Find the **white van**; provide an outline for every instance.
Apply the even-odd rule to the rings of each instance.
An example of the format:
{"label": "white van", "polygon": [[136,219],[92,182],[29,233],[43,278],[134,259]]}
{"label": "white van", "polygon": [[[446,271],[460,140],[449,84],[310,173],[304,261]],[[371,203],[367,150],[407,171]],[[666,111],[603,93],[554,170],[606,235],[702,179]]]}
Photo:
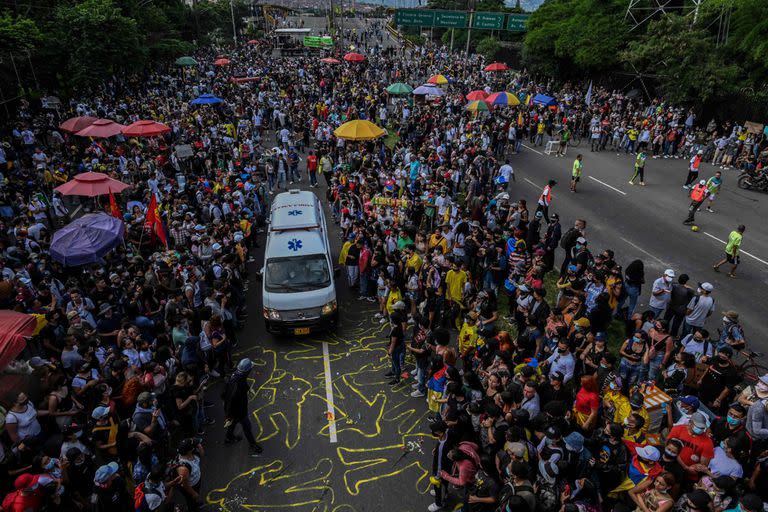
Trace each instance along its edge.
{"label": "white van", "polygon": [[263,286],[263,314],[267,331],[273,333],[302,335],[319,330],[334,329],[338,322],[338,313],[332,259],[323,209],[316,195],[309,191],[292,190],[276,195],[271,207],[262,276]]}

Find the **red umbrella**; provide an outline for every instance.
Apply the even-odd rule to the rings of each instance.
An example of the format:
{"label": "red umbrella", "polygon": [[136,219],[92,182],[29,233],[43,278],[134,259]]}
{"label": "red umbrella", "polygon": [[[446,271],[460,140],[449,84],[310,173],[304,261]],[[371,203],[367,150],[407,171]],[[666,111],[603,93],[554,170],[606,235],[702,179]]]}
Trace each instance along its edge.
{"label": "red umbrella", "polygon": [[321,62],[331,64],[339,64],[341,61],[331,57],[328,57],[320,59]]}
{"label": "red umbrella", "polygon": [[76,135],[85,137],[104,138],[112,137],[121,133],[125,126],[109,119],[98,119],[88,126],[77,132]]}
{"label": "red umbrella", "polygon": [[246,41],[248,42],[246,43],[250,45],[255,45],[259,44],[257,40],[254,39]]}
{"label": "red umbrella", "polygon": [[472,91],[466,95],[466,99],[470,101],[480,100],[484,100],[487,98],[488,94],[485,92],[481,90],[475,90],[473,91]]}
{"label": "red umbrella", "polygon": [[220,66],[225,66],[230,64],[231,62],[229,59],[225,58],[219,58],[215,60],[214,61],[213,65]]}
{"label": "red umbrella", "polygon": [[86,172],[77,175],[71,180],[54,189],[64,195],[76,195],[92,197],[111,193],[118,193],[129,187],[129,185],[114,179],[105,174],[96,172]]}
{"label": "red umbrella", "polygon": [[79,117],[73,117],[62,123],[59,127],[61,130],[71,133],[75,133],[89,126],[99,119],[94,117],[88,116],[81,116]]}
{"label": "red umbrella", "polygon": [[490,64],[483,69],[486,71],[504,71],[509,69],[509,68],[506,64],[499,62],[495,62]]}
{"label": "red umbrella", "polygon": [[37,326],[37,321],[34,316],[9,310],[0,311],[0,371],[8,365],[22,352],[27,345],[27,339],[31,337]]}
{"label": "red umbrella", "polygon": [[170,127],[162,123],[150,120],[139,120],[129,125],[122,131],[123,135],[130,137],[154,137],[170,131]]}
{"label": "red umbrella", "polygon": [[344,55],[343,59],[350,62],[360,62],[364,61],[366,57],[364,55],[357,53],[351,52]]}

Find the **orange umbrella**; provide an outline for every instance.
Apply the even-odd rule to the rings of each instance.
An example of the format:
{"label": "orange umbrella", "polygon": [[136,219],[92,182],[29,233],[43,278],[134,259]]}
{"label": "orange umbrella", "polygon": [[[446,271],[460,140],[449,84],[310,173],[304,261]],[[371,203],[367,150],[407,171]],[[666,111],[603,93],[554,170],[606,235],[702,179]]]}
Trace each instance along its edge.
{"label": "orange umbrella", "polygon": [[351,52],[344,55],[343,59],[350,62],[360,62],[364,61],[366,57],[364,55],[357,53]]}
{"label": "orange umbrella", "polygon": [[225,66],[230,64],[231,62],[229,59],[225,58],[219,58],[215,60],[214,60],[213,64],[216,66]]}
{"label": "orange umbrella", "polygon": [[150,120],[140,120],[129,125],[122,131],[123,135],[130,137],[154,137],[170,131],[171,129],[165,124]]}
{"label": "orange umbrella", "polygon": [[490,64],[483,69],[486,71],[504,71],[509,69],[509,68],[506,64],[499,62],[495,62]]}
{"label": "orange umbrella", "polygon": [[76,195],[92,197],[111,193],[118,193],[129,187],[129,185],[114,179],[105,174],[96,172],[86,172],[77,175],[71,180],[53,189],[59,192],[63,195]]}
{"label": "orange umbrella", "polygon": [[481,100],[485,100],[488,95],[484,92],[486,91],[479,90],[476,90],[472,91],[466,95],[466,99],[470,101]]}
{"label": "orange umbrella", "polygon": [[125,127],[125,126],[109,119],[99,119],[76,133],[76,135],[84,137],[107,138],[120,134]]}
{"label": "orange umbrella", "polygon": [[79,117],[73,117],[62,123],[59,127],[61,130],[71,133],[75,133],[89,126],[99,119],[94,117],[88,116],[81,116]]}

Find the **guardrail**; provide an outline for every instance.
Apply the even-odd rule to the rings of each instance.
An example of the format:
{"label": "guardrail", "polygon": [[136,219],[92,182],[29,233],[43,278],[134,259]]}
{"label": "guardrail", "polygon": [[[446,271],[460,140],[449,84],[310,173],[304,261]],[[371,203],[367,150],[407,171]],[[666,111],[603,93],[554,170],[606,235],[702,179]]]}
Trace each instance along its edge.
{"label": "guardrail", "polygon": [[393,21],[391,19],[385,26],[387,31],[391,34],[393,38],[397,40],[401,45],[405,45],[410,48],[414,48],[415,44],[406,38],[398,31],[392,26]]}

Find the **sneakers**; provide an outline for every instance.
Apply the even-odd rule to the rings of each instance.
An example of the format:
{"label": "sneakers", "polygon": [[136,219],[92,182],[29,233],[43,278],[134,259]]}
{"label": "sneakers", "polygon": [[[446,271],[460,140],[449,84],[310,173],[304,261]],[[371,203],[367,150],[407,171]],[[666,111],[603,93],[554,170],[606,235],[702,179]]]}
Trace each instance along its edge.
{"label": "sneakers", "polygon": [[435,496],[436,494],[435,490],[434,488],[430,488],[429,493],[431,496]]}
{"label": "sneakers", "polygon": [[366,297],[366,300],[371,303],[376,302],[376,299],[374,297],[370,296]]}
{"label": "sneakers", "polygon": [[418,383],[413,383],[415,384],[412,384],[411,388],[414,390],[418,389],[419,385]]}
{"label": "sneakers", "polygon": [[646,186],[644,182],[640,182],[640,186],[644,186],[642,187]]}
{"label": "sneakers", "polygon": [[707,211],[711,213],[714,213],[714,210],[709,207],[707,207],[706,210]]}
{"label": "sneakers", "polygon": [[384,316],[380,313],[376,313],[374,316],[374,319],[380,319]]}
{"label": "sneakers", "polygon": [[428,510],[430,512],[436,512],[441,510],[444,508],[441,506],[436,504],[436,503],[432,503],[434,504],[429,505]]}
{"label": "sneakers", "polygon": [[410,395],[411,397],[416,398],[424,397],[425,395],[424,393],[419,390],[414,390]]}
{"label": "sneakers", "polygon": [[290,185],[293,185],[294,183],[294,181],[290,181]]}
{"label": "sneakers", "polygon": [[385,324],[387,321],[387,319],[382,317],[379,321],[380,324]]}
{"label": "sneakers", "polygon": [[410,375],[415,377],[418,373],[418,368],[414,368],[410,373]]}
{"label": "sneakers", "polygon": [[630,180],[628,183],[628,184],[633,185],[634,185],[634,182]]}
{"label": "sneakers", "polygon": [[683,188],[684,189],[688,189],[690,188],[689,185],[683,185],[682,189]]}

